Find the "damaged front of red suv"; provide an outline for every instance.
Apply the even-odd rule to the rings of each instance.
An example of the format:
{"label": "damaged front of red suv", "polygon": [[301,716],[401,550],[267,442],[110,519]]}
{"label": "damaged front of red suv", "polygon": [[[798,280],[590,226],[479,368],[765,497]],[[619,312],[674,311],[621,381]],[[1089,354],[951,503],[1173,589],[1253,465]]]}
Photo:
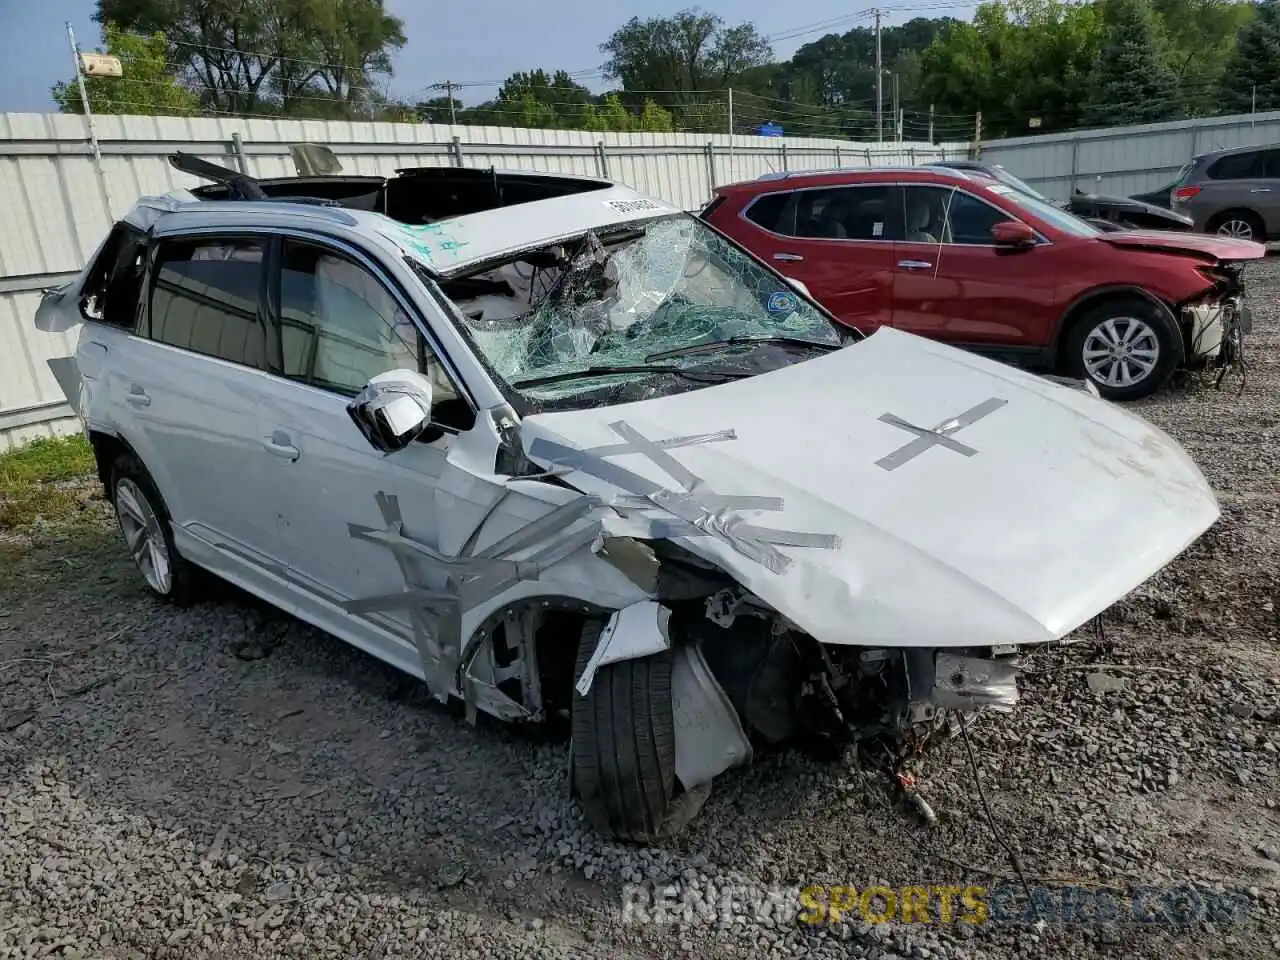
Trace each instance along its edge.
{"label": "damaged front of red suv", "polygon": [[1178,262],[1163,272],[1177,276],[1176,292],[1167,305],[1175,312],[1184,341],[1185,365],[1194,368],[1219,368],[1223,373],[1239,363],[1243,352],[1243,337],[1252,330],[1252,320],[1243,278],[1249,263],[1266,257],[1266,246],[1250,241],[1223,237],[1134,230],[1106,234],[1099,239],[1121,250],[1153,253]]}

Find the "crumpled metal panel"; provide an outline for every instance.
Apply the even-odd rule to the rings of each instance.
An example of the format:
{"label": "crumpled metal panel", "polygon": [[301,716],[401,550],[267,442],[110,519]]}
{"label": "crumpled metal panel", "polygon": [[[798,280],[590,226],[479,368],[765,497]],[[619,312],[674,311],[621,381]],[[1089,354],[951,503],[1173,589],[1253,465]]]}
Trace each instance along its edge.
{"label": "crumpled metal panel", "polygon": [[[404,578],[404,589],[345,602],[342,607],[353,615],[391,609],[408,609],[427,684],[433,695],[443,703],[460,683],[469,706],[474,704],[474,694],[458,674],[463,642],[462,617],[465,612],[497,596],[522,580],[536,580],[542,570],[591,545],[598,533],[596,524],[577,529],[569,529],[600,503],[598,499],[587,495],[571,500],[511,534],[479,550],[472,537],[457,555],[450,555],[405,536],[397,498],[380,492],[375,500],[387,527],[381,530],[349,523],[351,537],[391,549]],[[444,571],[444,589],[427,585],[418,564],[423,560]],[[538,547],[524,559],[514,560],[511,555]]]}
{"label": "crumpled metal panel", "polygon": [[598,668],[605,665],[655,654],[670,648],[671,643],[668,628],[671,610],[656,601],[640,601],[613,614],[601,633],[596,646],[575,687],[580,696],[587,696]]}
{"label": "crumpled metal panel", "polygon": [[696,644],[683,644],[676,649],[672,670],[672,690],[675,736],[675,774],[686,791],[706,783],[733,766],[749,762],[752,757],[752,748],[732,703],[715,678]]}
{"label": "crumpled metal panel", "polygon": [[940,707],[948,709],[972,710],[981,707],[988,707],[1003,712],[1011,711],[1019,697],[1016,681],[1019,671],[1017,667],[1007,661],[958,655],[939,651],[934,659],[934,683],[928,699]]}
{"label": "crumpled metal panel", "polygon": [[[838,536],[776,529],[749,523],[735,512],[739,510],[780,511],[783,507],[782,498],[754,496],[743,497],[716,493],[667,452],[671,448],[693,444],[729,441],[737,438],[732,429],[698,436],[676,437],[653,442],[624,421],[616,421],[609,427],[626,442],[578,450],[544,438],[536,438],[529,449],[530,456],[594,476],[639,498],[613,501],[611,505],[621,512],[658,508],[671,516],[648,518],[648,539],[712,536],[779,575],[791,565],[791,559],[774,547],[779,546],[838,549]],[[681,489],[673,490],[604,459],[624,454],[641,454],[676,481]]]}

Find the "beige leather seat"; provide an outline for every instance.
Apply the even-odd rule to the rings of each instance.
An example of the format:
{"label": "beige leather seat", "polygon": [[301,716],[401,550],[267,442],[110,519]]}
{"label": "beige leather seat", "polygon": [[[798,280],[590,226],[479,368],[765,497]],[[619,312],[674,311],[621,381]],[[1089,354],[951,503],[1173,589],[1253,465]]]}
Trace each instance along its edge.
{"label": "beige leather seat", "polygon": [[911,196],[909,192],[906,208],[905,237],[906,242],[939,243],[938,238],[929,230],[935,220],[933,205],[927,196]]}

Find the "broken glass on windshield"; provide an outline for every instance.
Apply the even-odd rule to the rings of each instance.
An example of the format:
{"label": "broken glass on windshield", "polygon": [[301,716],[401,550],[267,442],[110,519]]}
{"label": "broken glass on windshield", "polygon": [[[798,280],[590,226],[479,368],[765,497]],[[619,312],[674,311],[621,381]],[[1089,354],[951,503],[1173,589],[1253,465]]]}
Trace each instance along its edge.
{"label": "broken glass on windshield", "polygon": [[[802,351],[808,343],[821,350],[839,346],[846,340],[833,323],[776,275],[692,216],[675,216],[625,226],[540,250],[478,274],[445,282],[444,289],[460,310],[473,342],[497,374],[514,387],[561,395],[590,387],[600,377],[652,376],[643,366],[655,355],[678,350],[669,363],[681,368],[719,363],[718,346],[726,352],[755,349],[755,341],[781,342]],[[622,371],[596,375],[597,368]],[[521,381],[543,381],[536,387]]]}

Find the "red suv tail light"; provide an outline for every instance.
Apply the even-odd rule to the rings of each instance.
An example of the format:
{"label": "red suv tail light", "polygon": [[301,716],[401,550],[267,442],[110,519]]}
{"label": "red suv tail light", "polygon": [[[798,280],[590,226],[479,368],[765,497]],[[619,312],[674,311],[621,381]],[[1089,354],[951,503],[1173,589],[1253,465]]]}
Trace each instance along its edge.
{"label": "red suv tail light", "polygon": [[1173,200],[1189,200],[1201,192],[1201,187],[1194,185],[1188,185],[1176,188],[1172,194]]}

